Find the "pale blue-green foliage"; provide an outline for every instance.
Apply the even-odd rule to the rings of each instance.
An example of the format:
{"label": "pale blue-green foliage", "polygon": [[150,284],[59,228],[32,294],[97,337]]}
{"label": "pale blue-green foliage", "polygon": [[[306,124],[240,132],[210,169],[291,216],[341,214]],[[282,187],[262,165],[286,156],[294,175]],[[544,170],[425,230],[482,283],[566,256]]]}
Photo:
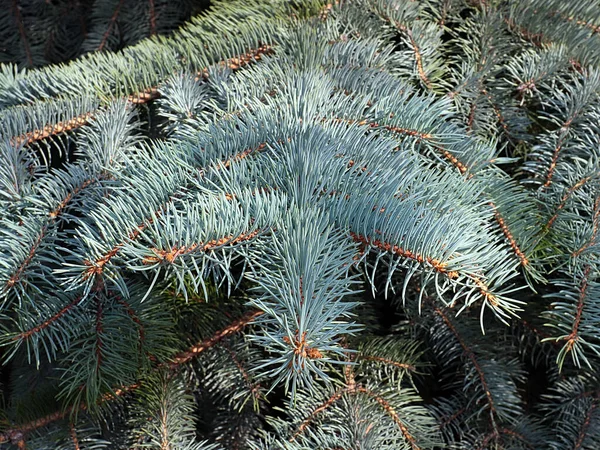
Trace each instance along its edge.
{"label": "pale blue-green foliage", "polygon": [[[105,176],[104,195],[85,205],[88,212],[78,220],[76,232],[61,239],[63,262],[51,272],[64,289],[93,297],[100,276],[124,296],[129,296],[127,273],[140,272],[150,280],[149,290],[163,279],[177,279],[177,289],[187,294],[190,278],[194,289],[206,292],[204,280],[211,275],[219,284],[236,285],[230,270],[236,260],[253,269],[251,278],[261,292],[250,302],[269,312],[260,319],[264,326],[255,339],[274,356],[263,364],[272,368],[264,373],[295,391],[297,383],[306,388],[312,385],[313,377],[326,378],[326,364],[344,358],[338,337],[357,328],[347,321],[353,304],[342,300],[352,292],[345,272],[353,265],[359,243],[365,259],[370,252],[378,254],[373,275],[381,259],[388,268],[390,289],[395,289],[391,277],[400,266],[410,269],[404,287],[415,272],[424,273],[440,294],[449,294],[448,304],[463,302],[466,307],[482,300],[501,318],[519,311],[520,302],[510,296],[510,280],[516,276],[518,263],[504,245],[502,236],[490,226],[493,216],[481,180],[461,174],[445,157],[430,163],[426,158],[446,152],[475,174],[491,164],[495,154],[494,145],[469,136],[451,120],[454,113],[449,100],[419,95],[409,85],[394,78],[386,69],[393,64],[392,52],[375,39],[369,42],[335,41],[337,30],[331,23],[314,23],[288,32],[278,53],[249,69],[210,79],[199,98],[191,82],[192,73],[166,81],[162,110],[174,129],[188,129],[178,140],[136,144],[136,119],[118,103],[80,135],[81,153],[93,176]],[[355,76],[368,78],[374,71],[387,77],[387,85],[353,84],[343,69],[355,67]],[[310,294],[301,306],[298,280],[305,280]],[[325,357],[305,358],[307,348],[317,349]],[[209,110],[197,111],[197,102],[212,102]],[[189,118],[183,112],[194,110],[199,119]],[[54,241],[43,238],[41,244],[50,247]],[[22,253],[12,266],[28,258]],[[306,348],[299,344],[306,332]],[[47,266],[39,266],[43,277]]]}
{"label": "pale blue-green foliage", "polygon": [[130,420],[133,431],[131,437],[130,448],[168,448],[187,450],[221,450],[220,446],[206,442],[197,442],[195,434],[193,414],[194,407],[193,398],[186,390],[183,380],[171,377],[164,373],[160,373],[144,381],[144,386],[140,389],[130,415]]}
{"label": "pale blue-green foliage", "polygon": [[[56,361],[60,370],[60,400],[98,412],[102,396],[135,382],[173,354],[177,339],[170,334],[172,319],[160,306],[166,292],[189,301],[210,300],[215,285],[229,293],[243,282],[245,303],[261,312],[238,350],[255,352],[239,373],[249,383],[223,378],[206,389],[209,397],[241,411],[250,400],[259,412],[263,397],[254,394],[255,381],[265,393],[282,387],[290,401],[282,417],[269,419],[274,429],[256,448],[312,448],[359,445],[363,448],[431,448],[441,445],[433,416],[465,409],[455,420],[468,427],[456,449],[504,439],[516,448],[545,441],[537,418],[527,418],[519,388],[525,382],[522,366],[512,355],[498,354],[493,335],[482,337],[475,321],[455,317],[450,311],[479,310],[483,329],[487,309],[507,323],[526,306],[521,274],[532,287],[543,280],[549,267],[560,268],[565,278],[552,284],[553,311],[546,316],[561,347],[559,366],[571,355],[577,365],[593,366],[597,353],[597,287],[598,71],[568,72],[568,58],[579,52],[565,44],[522,51],[508,31],[519,34],[512,21],[536,22],[516,15],[520,7],[474,9],[446,44],[441,16],[431,11],[438,3],[382,0],[340,5],[323,18],[301,19],[321,5],[310,1],[290,19],[288,2],[225,2],[167,38],[153,38],[116,54],[92,54],[63,66],[26,72],[4,67],[0,75],[1,199],[0,274],[4,344],[8,360],[24,356],[37,366]],[[446,369],[440,379],[445,388],[457,388],[455,401],[426,408],[407,382],[420,365],[416,346],[390,338],[359,344],[358,294],[362,289],[381,290],[428,314],[428,333],[434,356]],[[180,448],[204,448],[192,442],[192,403],[180,378],[149,378],[130,424],[141,443],[160,448],[169,434]],[[75,132],[76,155],[61,154],[62,166],[34,146],[15,146],[14,138],[90,111],[89,124]],[[523,106],[532,102],[548,126],[525,158],[526,189],[500,168],[517,160],[506,157],[503,144],[519,139],[529,145]],[[229,68],[227,60],[268,43],[273,50],[242,70]],[[143,112],[119,99],[156,86],[160,100]],[[575,425],[560,427],[558,442],[575,442],[586,418],[577,407]],[[160,139],[144,139],[142,117],[157,114]],[[464,61],[456,62],[446,48],[462,48]],[[507,71],[497,59],[515,53]],[[218,373],[217,356],[205,367]],[[551,1],[565,15],[574,12]],[[187,366],[182,377],[194,377]]]}
{"label": "pale blue-green foliage", "polygon": [[[564,274],[562,279],[556,279],[551,282],[557,289],[556,293],[548,294],[547,298],[554,300],[552,309],[544,313],[545,317],[550,321],[549,325],[553,328],[553,336],[556,341],[566,341],[558,355],[558,363],[562,366],[567,356],[571,357],[578,366],[585,365],[593,369],[592,360],[588,359],[587,355],[600,356],[600,345],[597,340],[597,331],[600,324],[600,285],[597,280],[597,269],[589,265],[579,273],[575,272],[574,277],[568,272]],[[594,261],[596,268],[598,262]]]}
{"label": "pale blue-green foliage", "polygon": [[[277,384],[283,381],[287,390],[295,392],[298,386],[311,387],[315,375],[323,380],[329,379],[323,367],[343,357],[345,352],[340,344],[341,336],[354,333],[359,329],[356,325],[340,322],[351,318],[350,312],[355,304],[344,299],[353,293],[353,278],[348,276],[356,250],[345,243],[346,239],[333,225],[325,213],[293,205],[284,217],[273,224],[276,231],[263,248],[251,252],[249,256],[252,262],[252,274],[248,277],[256,283],[256,298],[249,303],[266,312],[257,321],[262,331],[251,338],[278,358],[272,357],[254,368],[264,376],[274,378]],[[315,357],[309,350],[314,348],[328,356]]]}
{"label": "pale blue-green foliage", "polygon": [[497,430],[499,421],[514,424],[518,422],[523,413],[521,401],[517,389],[517,382],[523,382],[523,373],[520,363],[514,358],[494,354],[493,341],[478,339],[477,329],[470,328],[467,323],[461,323],[449,316],[449,311],[435,310],[432,337],[432,346],[437,358],[447,363],[448,370],[455,370],[458,366],[463,371],[464,375],[462,386],[455,386],[462,390],[467,400],[465,407],[476,420],[489,420],[492,430]]}
{"label": "pale blue-green foliage", "polygon": [[[76,441],[79,446],[81,449],[90,450],[103,450],[111,448],[112,442],[103,438],[101,429],[99,426],[88,423],[84,423],[74,427],[72,431],[58,428],[54,428],[47,430],[43,435],[31,436],[28,440],[27,445],[39,450],[73,450]],[[77,441],[73,440],[74,435]]]}
{"label": "pale blue-green foliage", "polygon": [[[546,43],[552,43],[563,44],[567,47],[568,55],[575,60],[579,61],[584,66],[593,65],[597,66],[600,62],[600,53],[598,44],[600,39],[593,27],[599,25],[597,6],[596,2],[563,2],[559,0],[528,0],[524,1],[511,3],[506,9],[508,22],[515,32],[527,38]],[[547,26],[550,19],[553,26]]]}
{"label": "pale blue-green foliage", "polygon": [[581,375],[564,379],[557,382],[549,394],[545,395],[546,405],[543,405],[544,409],[554,417],[553,424],[560,432],[550,442],[550,449],[555,450],[564,450],[572,448],[596,448],[600,443],[600,412],[597,406],[597,392],[587,390],[588,384],[596,382],[585,375]]}
{"label": "pale blue-green foliage", "polygon": [[[438,442],[434,431],[436,424],[423,407],[415,404],[420,398],[407,387],[400,393],[394,389],[386,389],[372,384],[367,389],[377,391],[377,399],[365,393],[345,393],[336,403],[335,407],[326,409],[318,416],[314,418],[314,424],[305,432],[297,436],[290,442],[283,440],[276,440],[262,448],[277,449],[308,449],[320,445],[330,446],[339,445],[350,446],[360,442],[360,448],[369,449],[413,449],[408,437],[419,436],[416,447],[426,449],[433,448]],[[294,435],[300,425],[300,420],[310,417],[312,412],[328,399],[327,395],[317,397],[299,394],[298,405],[288,412],[291,423],[287,421],[272,422],[275,427],[280,428],[279,433],[285,430],[290,435]],[[382,405],[376,399],[382,400],[399,414],[399,419],[403,422],[406,431],[402,432],[392,418],[381,415]],[[283,426],[291,428],[286,430]]]}

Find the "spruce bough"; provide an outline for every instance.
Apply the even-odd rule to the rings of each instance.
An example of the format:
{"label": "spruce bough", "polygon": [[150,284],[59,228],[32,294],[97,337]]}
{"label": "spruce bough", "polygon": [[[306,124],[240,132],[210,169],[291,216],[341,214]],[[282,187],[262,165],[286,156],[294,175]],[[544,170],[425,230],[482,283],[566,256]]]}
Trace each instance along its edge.
{"label": "spruce bough", "polygon": [[65,63],[32,69],[27,52],[0,67],[0,337],[4,398],[0,442],[10,449],[407,449],[597,449],[600,445],[599,355],[600,296],[598,255],[600,114],[600,8],[592,0],[573,5],[561,1],[357,0],[335,3],[244,0],[218,3],[167,36],[152,36],[112,54],[107,47]]}

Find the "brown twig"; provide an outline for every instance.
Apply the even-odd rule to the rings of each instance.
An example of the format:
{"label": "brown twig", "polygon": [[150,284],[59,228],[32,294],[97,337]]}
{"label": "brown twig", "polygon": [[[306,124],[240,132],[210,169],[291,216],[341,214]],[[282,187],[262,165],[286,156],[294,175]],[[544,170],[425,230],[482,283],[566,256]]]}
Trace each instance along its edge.
{"label": "brown twig", "polygon": [[593,402],[589,408],[586,414],[584,422],[582,426],[573,450],[578,450],[582,449],[583,443],[587,432],[590,426],[592,418],[592,414],[597,406],[597,402]]}
{"label": "brown twig", "polygon": [[387,242],[384,242],[378,239],[374,239],[355,233],[351,232],[350,236],[354,241],[363,245],[369,245],[398,256],[414,260],[421,264],[426,263],[439,273],[443,273],[450,278],[458,278],[458,272],[454,271],[449,271],[446,267],[447,264],[436,259],[418,254]]}
{"label": "brown twig", "polygon": [[101,51],[104,47],[116,22],[121,9],[123,5],[125,0],[120,0],[112,16],[109,21],[108,27],[103,36],[98,48],[97,47],[97,51]]}
{"label": "brown twig", "polygon": [[519,259],[522,266],[526,267],[529,263],[529,260],[520,248],[513,236],[506,223],[504,219],[493,202],[489,202],[490,206],[494,209],[494,216],[499,225],[501,230],[509,243],[509,244]]}
{"label": "brown twig", "polygon": [[591,266],[587,265],[584,270],[581,282],[579,286],[579,293],[575,316],[573,322],[571,333],[562,339],[567,341],[566,346],[566,351],[570,352],[578,340],[579,338],[579,329],[585,304],[585,300],[589,283],[588,277],[591,271]]}
{"label": "brown twig", "polygon": [[149,6],[150,26],[150,35],[155,35],[156,33],[156,18],[154,0],[149,0]]}
{"label": "brown twig", "polygon": [[584,185],[591,180],[600,174],[600,172],[597,172],[592,175],[583,178],[570,188],[567,191],[562,197],[560,202],[553,215],[544,227],[544,230],[547,231],[552,225],[557,218],[559,213],[564,207],[567,201],[573,193]]}
{"label": "brown twig", "polygon": [[32,55],[23,20],[20,10],[20,7],[17,0],[12,0],[12,8],[13,14],[16,20],[24,50],[26,55],[28,66],[32,68],[33,64]]}
{"label": "brown twig", "polygon": [[600,196],[598,196],[594,203],[594,213],[592,219],[592,231],[590,236],[586,243],[582,245],[579,249],[572,253],[572,257],[576,258],[577,257],[586,250],[593,245],[594,245],[600,224]]}
{"label": "brown twig", "polygon": [[[174,357],[170,363],[164,363],[156,366],[155,370],[162,368],[167,368],[171,370],[175,370],[182,365],[190,361],[204,351],[216,345],[224,338],[240,331],[256,318],[263,314],[263,311],[255,310],[247,313],[210,337],[195,345],[186,351],[180,353]],[[85,410],[86,406],[83,403],[78,406],[70,406],[61,410],[6,431],[0,434],[0,443],[4,443],[9,442],[13,443],[24,442],[24,436],[28,433],[54,422],[63,419],[76,410]],[[116,389],[112,393],[107,394],[102,397],[101,402],[109,401],[134,390],[142,386],[138,383]]]}
{"label": "brown twig", "polygon": [[13,337],[12,340],[14,341],[21,340],[25,340],[37,333],[48,327],[58,320],[70,311],[73,307],[77,306],[83,297],[79,296],[74,300],[52,316],[39,325],[36,326]]}
{"label": "brown twig", "polygon": [[[96,111],[81,114],[73,118],[53,124],[47,124],[41,129],[34,130],[11,138],[10,141],[12,145],[27,145],[31,143],[57,134],[74,130],[83,126],[89,123],[96,113]],[[245,66],[251,62],[260,60],[262,56],[273,52],[272,46],[264,45],[245,54],[221,62],[220,65],[227,65],[230,69],[235,70]],[[151,87],[143,91],[129,95],[126,100],[132,104],[144,104],[153,100],[160,98],[161,94],[156,87]],[[197,73],[196,80],[204,79],[208,79],[208,69],[206,68]]]}
{"label": "brown twig", "polygon": [[289,441],[293,442],[299,435],[303,433],[317,415],[327,409],[337,401],[345,394],[353,394],[362,393],[374,399],[384,410],[391,418],[398,427],[413,450],[421,450],[418,446],[415,438],[404,424],[391,404],[381,396],[367,388],[358,385],[348,386],[333,393],[329,398],[310,413],[310,415],[303,420]]}
{"label": "brown twig", "polygon": [[[89,267],[83,273],[84,280],[85,279],[102,274],[106,265],[118,254],[125,245],[126,240],[115,245],[107,252],[93,261],[85,260],[83,264]],[[233,162],[245,159],[252,154],[260,151],[266,147],[266,143],[262,143],[255,148],[242,151],[221,162],[222,167],[228,168]],[[153,218],[151,217],[136,226],[136,228],[129,233],[128,238],[129,241],[137,239],[143,230],[153,223]],[[171,195],[154,213],[155,218],[161,216],[165,207],[179,195],[179,191]],[[176,251],[192,251],[188,248],[181,248]],[[170,253],[169,251],[164,254],[166,261]],[[179,254],[173,254],[170,258],[175,258]],[[147,263],[155,262],[153,260],[148,260]],[[159,252],[157,256],[162,255]]]}
{"label": "brown twig", "polygon": [[462,349],[464,354],[470,361],[479,377],[487,401],[490,409],[490,421],[496,434],[498,430],[495,419],[496,411],[495,403],[488,385],[485,373],[483,371],[473,351],[464,341],[456,328],[445,313],[441,309],[436,307],[434,311],[442,320],[455,337]]}

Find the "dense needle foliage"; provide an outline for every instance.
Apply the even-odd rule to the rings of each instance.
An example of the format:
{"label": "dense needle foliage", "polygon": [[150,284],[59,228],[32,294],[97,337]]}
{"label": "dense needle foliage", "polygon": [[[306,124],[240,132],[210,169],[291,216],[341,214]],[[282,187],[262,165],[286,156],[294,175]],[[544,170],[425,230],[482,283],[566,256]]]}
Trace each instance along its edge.
{"label": "dense needle foliage", "polygon": [[217,2],[176,28],[208,2],[104,0],[91,2],[9,0],[0,17],[0,339],[2,394],[0,447],[8,449],[253,449],[408,449],[507,449],[597,450],[600,446],[600,240],[600,6],[596,0],[349,0],[330,3],[319,0],[238,0]]}

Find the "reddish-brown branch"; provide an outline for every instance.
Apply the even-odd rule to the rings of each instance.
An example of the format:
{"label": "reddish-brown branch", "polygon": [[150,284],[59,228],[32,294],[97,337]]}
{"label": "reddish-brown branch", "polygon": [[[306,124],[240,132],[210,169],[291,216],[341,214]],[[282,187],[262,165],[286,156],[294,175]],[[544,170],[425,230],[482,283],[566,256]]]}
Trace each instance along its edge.
{"label": "reddish-brown branch", "polygon": [[305,429],[309,426],[313,419],[320,413],[328,408],[343,396],[343,394],[349,391],[349,388],[345,388],[337,391],[333,394],[324,402],[314,410],[313,410],[309,416],[305,418],[296,431],[289,440],[290,442],[294,441],[297,437],[303,433]]}
{"label": "reddish-brown branch", "polygon": [[413,51],[414,52],[417,69],[419,76],[427,88],[431,90],[431,82],[428,77],[425,71],[423,66],[422,55],[418,46],[414,39],[412,32],[408,27],[390,18],[385,18],[392,22],[397,29],[405,34],[408,38]]}
{"label": "reddish-brown branch", "polygon": [[369,245],[390,253],[419,262],[420,264],[427,263],[435,270],[440,273],[442,273],[450,278],[458,278],[458,272],[454,271],[449,271],[446,267],[447,264],[436,259],[423,256],[406,249],[404,249],[396,245],[376,239],[371,239],[365,236],[352,232],[351,231],[350,235],[354,241],[363,245]]}
{"label": "reddish-brown branch", "polygon": [[483,389],[490,409],[490,419],[493,429],[497,434],[497,426],[495,420],[496,410],[495,403],[488,385],[486,377],[474,353],[462,338],[458,331],[447,316],[441,309],[436,307],[434,311],[442,320],[455,337],[462,349],[465,355],[470,361],[479,377]]}
{"label": "reddish-brown branch", "polygon": [[[167,363],[156,366],[156,370],[167,367],[174,371],[182,364],[186,363],[204,351],[216,345],[224,338],[240,331],[252,321],[262,314],[262,311],[251,311],[246,314],[212,336],[195,345],[186,351],[180,353],[173,358],[171,363]],[[11,442],[16,443],[20,441],[24,441],[24,437],[27,433],[48,425],[54,422],[65,418],[76,410],[85,410],[86,406],[82,403],[78,407],[70,406],[43,417],[6,431],[0,434],[0,443],[5,442]],[[113,393],[105,394],[100,401],[102,402],[111,400],[124,395],[140,387],[139,383],[115,389]]]}
{"label": "reddish-brown branch", "polygon": [[116,297],[117,302],[123,306],[128,314],[136,325],[138,325],[138,334],[140,341],[140,347],[142,347],[145,341],[145,328],[143,324],[136,313],[130,305],[124,299],[119,296]]}
{"label": "reddish-brown branch", "polygon": [[417,69],[419,76],[427,88],[430,89],[432,88],[431,82],[426,73],[423,66],[422,56],[419,48],[413,37],[412,31],[406,28],[406,33],[408,37],[414,53],[417,66]]}
{"label": "reddish-brown branch", "polygon": [[[434,135],[416,130],[389,125],[383,125],[376,122],[371,122],[365,119],[360,121],[350,119],[334,118],[333,122],[345,122],[351,124],[356,123],[361,126],[368,126],[371,128],[377,128],[381,127],[394,133],[414,137],[419,141],[426,141],[435,149],[447,160],[459,170],[462,175],[468,172],[468,167],[446,149],[442,146],[435,142],[435,138]],[[472,174],[468,176],[471,178]],[[327,120],[325,117],[323,120]]]}
{"label": "reddish-brown branch", "polygon": [[578,19],[572,16],[568,16],[563,13],[556,11],[551,14],[551,16],[557,15],[567,22],[572,22],[579,26],[590,29],[592,35],[595,34],[600,33],[600,26],[594,24],[584,20]]}
{"label": "reddish-brown branch", "polygon": [[172,370],[179,366],[188,362],[202,352],[215,345],[224,338],[230,335],[237,333],[258,317],[263,314],[264,311],[256,310],[248,313],[232,323],[209,338],[192,347],[186,351],[179,354],[173,358],[171,363],[167,364]]}
{"label": "reddish-brown branch", "polygon": [[[93,261],[84,260],[84,264],[88,267],[82,276],[86,279],[92,276],[103,274],[104,266],[112,260],[126,244],[126,242],[122,242],[117,244],[99,258]],[[241,160],[252,154],[260,151],[266,147],[266,143],[262,143],[254,149],[247,149],[229,158],[222,163],[225,168],[229,167],[232,162]],[[137,239],[143,230],[153,223],[153,219],[150,218],[141,223],[129,234],[128,239],[133,240]],[[177,194],[173,194],[159,209],[155,211],[154,215],[159,218],[167,204],[175,198]],[[184,252],[189,252],[196,249],[187,248],[175,249],[175,253],[180,252],[171,256],[173,258]],[[165,261],[169,256],[170,252],[165,252]],[[157,256],[162,255],[159,252]]]}
{"label": "reddish-brown branch", "polygon": [[508,126],[501,111],[494,101],[491,95],[486,89],[482,89],[481,91],[485,96],[491,105],[493,109],[499,124],[503,129],[506,134],[510,137]]}
{"label": "reddish-brown branch", "polygon": [[[47,124],[41,129],[31,131],[19,136],[12,137],[10,141],[12,145],[26,145],[31,143],[57,134],[74,130],[87,124],[95,116],[95,111],[81,114],[71,119],[53,124]],[[248,64],[253,61],[259,61],[263,55],[267,55],[273,53],[273,48],[268,45],[264,45],[256,49],[254,49],[245,54],[220,62],[223,66],[227,65],[230,69],[235,70],[240,68]],[[144,104],[153,100],[160,98],[161,94],[156,87],[151,87],[143,91],[129,95],[127,101],[133,104]],[[208,78],[208,70],[206,68],[196,74],[196,81]]]}
{"label": "reddish-brown branch", "polygon": [[120,0],[109,22],[107,29],[104,34],[101,41],[97,51],[101,51],[104,47],[116,22],[119,15],[121,9],[124,3],[124,0]]}
{"label": "reddish-brown branch", "polygon": [[149,249],[154,253],[155,256],[149,256],[143,259],[142,264],[153,264],[163,262],[173,263],[177,257],[198,252],[207,252],[226,245],[232,245],[247,241],[252,239],[258,235],[259,230],[240,234],[236,237],[232,236],[227,236],[222,238],[209,241],[205,243],[195,243],[188,246],[174,247],[169,251],[156,248]]}
{"label": "reddish-brown branch", "polygon": [[579,434],[573,450],[578,450],[582,449],[583,443],[591,423],[592,415],[594,411],[597,406],[597,402],[593,402],[589,408],[587,412]]}
{"label": "reddish-brown branch", "polygon": [[466,411],[466,408],[463,407],[450,416],[445,418],[444,419],[440,424],[441,429],[442,428],[446,426],[452,422],[456,419]]}
{"label": "reddish-brown branch", "polygon": [[290,442],[294,441],[298,436],[304,432],[317,415],[327,409],[342,397],[346,393],[353,394],[362,393],[374,399],[385,411],[392,419],[401,431],[404,437],[413,450],[421,450],[418,446],[415,438],[410,432],[406,426],[401,420],[392,405],[382,397],[378,395],[374,392],[362,386],[356,385],[351,387],[346,387],[335,392],[324,402],[311,412],[309,416],[304,419],[290,439]]}
{"label": "reddish-brown branch", "polygon": [[80,447],[78,439],[74,425],[71,422],[70,427],[70,435],[74,446],[74,450],[80,450]]}
{"label": "reddish-brown branch", "polygon": [[572,257],[577,257],[587,249],[594,244],[598,231],[599,227],[600,211],[600,196],[596,198],[594,205],[594,213],[592,219],[592,232],[587,242],[574,252],[572,253]]}
{"label": "reddish-brown branch", "polygon": [[583,178],[570,188],[567,191],[563,196],[553,216],[552,216],[544,227],[546,231],[549,229],[557,218],[559,213],[564,207],[567,201],[573,193],[598,175],[598,173],[594,173],[596,174]]}
{"label": "reddish-brown branch", "polygon": [[31,51],[25,28],[20,10],[20,6],[18,4],[18,0],[12,0],[12,11],[18,26],[19,32],[27,60],[28,67],[33,67],[33,63]]}
{"label": "reddish-brown branch", "polygon": [[384,398],[380,396],[368,389],[359,385],[355,390],[365,394],[377,401],[380,405],[392,419],[400,429],[404,437],[408,442],[413,450],[421,450],[418,446],[415,438],[410,432],[404,423],[403,423],[393,407]]}
{"label": "reddish-brown branch", "polygon": [[24,340],[38,333],[44,329],[48,327],[61,318],[73,308],[79,304],[83,297],[78,297],[72,302],[67,305],[55,314],[46,320],[41,324],[36,326],[13,337],[12,340]]}
{"label": "reddish-brown branch", "polygon": [[496,206],[493,202],[488,203],[490,204],[494,211],[494,217],[499,225],[501,230],[509,243],[514,252],[520,260],[522,266],[526,267],[529,263],[529,261],[518,245],[512,234],[509,229],[504,219],[499,212]]}
{"label": "reddish-brown branch", "polygon": [[591,266],[587,265],[584,270],[581,282],[579,288],[579,295],[574,319],[572,329],[570,334],[562,339],[567,341],[566,348],[567,352],[571,350],[579,338],[579,329],[585,304],[585,299],[589,282],[588,278],[591,271]]}
{"label": "reddish-brown branch", "polygon": [[49,213],[49,219],[56,219],[68,205],[74,196],[78,194],[81,191],[89,186],[95,182],[100,181],[98,180],[103,179],[106,177],[102,177],[98,178],[85,180],[80,186],[78,186],[66,195],[64,199],[58,204],[56,208]]}
{"label": "reddish-brown branch", "polygon": [[150,26],[150,35],[152,35],[156,34],[156,18],[154,0],[149,0],[149,6]]}
{"label": "reddish-brown branch", "polygon": [[86,181],[72,191],[68,193],[55,209],[48,214],[48,222],[42,227],[38,236],[31,247],[27,256],[11,276],[7,282],[6,289],[12,288],[21,278],[24,272],[34,259],[35,255],[45,236],[49,225],[62,213],[74,196],[94,182],[99,180],[97,179],[91,179]]}
{"label": "reddish-brown branch", "polygon": [[29,251],[27,256],[15,271],[9,278],[6,284],[5,289],[10,289],[16,285],[20,280],[24,272],[29,265],[33,260],[40,245],[45,235],[48,226],[44,226],[37,237]]}
{"label": "reddish-brown branch", "polygon": [[18,146],[22,145],[26,145],[39,140],[61,133],[70,131],[80,127],[88,123],[93,116],[92,112],[88,112],[77,116],[71,119],[53,124],[46,125],[43,129],[31,131],[19,136],[13,137],[11,140],[11,144]]}
{"label": "reddish-brown branch", "polygon": [[[443,157],[449,161],[459,170],[461,174],[465,174],[468,170],[468,167],[460,161],[446,149],[442,146],[434,142],[434,136],[428,133],[424,133],[417,130],[408,129],[387,125],[383,126],[386,130],[396,133],[416,137],[418,141],[422,140],[426,141],[439,151]],[[375,122],[369,124],[369,126],[373,128],[382,126],[379,124]],[[359,125],[363,125],[367,124],[366,120],[358,123]]]}
{"label": "reddish-brown branch", "polygon": [[547,187],[550,186],[557,164],[560,152],[561,151],[563,142],[572,123],[575,119],[578,113],[576,112],[564,122],[560,129],[561,130],[561,134],[556,144],[548,171],[545,183],[544,183],[543,187]]}
{"label": "reddish-brown branch", "polygon": [[470,107],[470,111],[468,116],[467,125],[467,129],[468,131],[472,131],[472,126],[474,122],[475,118],[475,114],[477,106],[476,101],[478,100],[476,99],[471,103]]}
{"label": "reddish-brown branch", "polygon": [[542,187],[546,187],[550,186],[558,160],[559,154],[562,147],[562,142],[563,138],[561,137],[558,142],[554,149],[553,154],[546,178],[546,180]]}

